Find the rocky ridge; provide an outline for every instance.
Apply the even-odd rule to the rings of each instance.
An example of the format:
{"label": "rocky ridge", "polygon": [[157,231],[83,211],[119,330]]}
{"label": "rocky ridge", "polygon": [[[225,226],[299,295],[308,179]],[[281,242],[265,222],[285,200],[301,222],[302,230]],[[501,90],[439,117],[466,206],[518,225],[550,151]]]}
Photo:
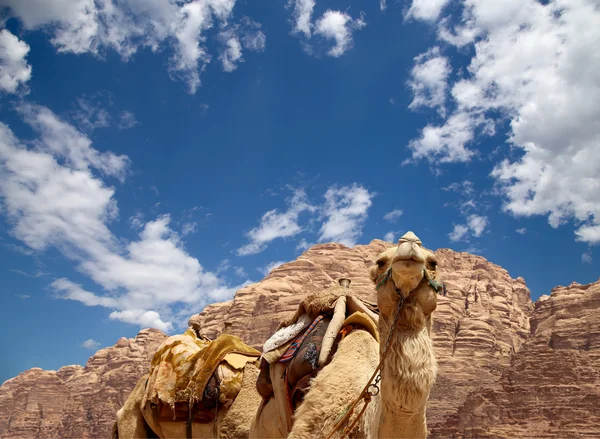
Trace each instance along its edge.
{"label": "rocky ridge", "polygon": [[56,371],[48,371],[37,368],[33,368],[5,382],[0,387],[0,438],[52,438],[67,437],[88,438],[109,437],[116,412],[123,404],[137,381],[147,371],[152,355],[167,335],[156,329],[143,329],[134,339],[120,338],[113,347],[101,349],[90,358],[84,367],[79,365],[66,366]]}
{"label": "rocky ridge", "polygon": [[[600,406],[598,398],[600,383],[592,371],[598,369],[598,294],[588,299],[589,291],[600,291],[600,283],[589,286],[574,285],[553,291],[551,296],[533,304],[524,279],[512,279],[507,271],[479,256],[441,249],[436,252],[442,276],[448,290],[448,296],[439,298],[434,320],[434,345],[439,364],[438,377],[429,400],[428,421],[432,437],[463,436],[487,437],[529,435],[545,422],[549,432],[551,416],[567,416],[571,421],[561,421],[565,431],[574,432],[578,426],[587,425],[583,412],[554,410],[544,411],[545,399],[566,390],[556,402],[558,408],[574,403],[579,395],[585,400],[587,408]],[[68,366],[56,372],[32,369],[0,386],[0,437],[107,437],[116,412],[137,380],[147,369],[150,357],[165,336],[158,330],[142,330],[135,340],[121,339],[114,347],[103,349],[90,358],[86,366]],[[323,244],[312,247],[296,260],[276,268],[261,282],[249,285],[237,292],[233,300],[211,305],[190,319],[190,323],[212,337],[223,331],[238,335],[249,344],[259,347],[306,295],[330,286],[343,276],[352,279],[352,290],[373,301],[376,297],[367,271],[378,254],[392,244],[376,240],[368,244],[349,248],[339,244]],[[539,377],[540,382],[548,381],[548,392],[536,403],[531,403],[530,410],[538,410],[539,414],[519,417],[520,398],[535,400],[534,383],[542,371],[538,364],[541,351],[545,362],[561,361],[563,384],[552,389],[552,366],[543,369],[547,376]],[[576,348],[563,346],[587,346],[586,354],[575,354]],[[585,329],[595,317],[596,325],[588,336]],[[568,393],[574,382],[583,391]],[[564,363],[560,357],[566,350],[571,354]],[[599,436],[600,428],[585,427]],[[547,352],[548,340],[552,340],[552,350]],[[531,380],[528,388],[521,386],[526,380]],[[511,421],[498,422],[504,416]],[[515,399],[507,395],[522,395]]]}
{"label": "rocky ridge", "polygon": [[520,350],[515,355],[497,383],[477,389],[471,393],[457,411],[438,432],[445,437],[508,437],[585,438],[600,437],[600,281],[584,285],[574,283],[566,287],[556,287],[549,296],[544,296],[537,301],[530,319],[531,335]]}

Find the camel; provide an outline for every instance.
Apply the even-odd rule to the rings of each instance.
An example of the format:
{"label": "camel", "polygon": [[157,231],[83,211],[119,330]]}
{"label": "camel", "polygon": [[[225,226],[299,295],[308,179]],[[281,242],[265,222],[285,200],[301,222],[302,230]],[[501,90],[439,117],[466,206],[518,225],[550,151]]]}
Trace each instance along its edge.
{"label": "camel", "polygon": [[[423,438],[427,436],[426,415],[426,403],[438,370],[431,341],[432,313],[438,304],[436,294],[442,288],[437,279],[437,264],[434,253],[424,248],[415,233],[407,232],[399,241],[397,247],[393,247],[382,253],[370,271],[370,275],[378,290],[377,303],[380,311],[379,322],[380,345],[364,330],[354,330],[340,342],[336,353],[329,364],[312,380],[310,388],[302,403],[295,412],[293,423],[288,439],[304,439],[328,436],[349,404],[361,394],[381,360],[383,364],[377,389],[371,388],[373,398],[356,427],[350,432],[350,437],[411,438]],[[265,437],[257,426],[266,424],[265,420],[259,418],[254,421],[251,431],[252,437]]]}
{"label": "camel", "polygon": [[[399,239],[398,245],[382,253],[369,273],[378,290],[379,324],[379,342],[366,330],[353,330],[340,341],[331,360],[312,381],[303,401],[293,415],[293,421],[282,419],[281,400],[274,398],[264,401],[255,388],[259,370],[250,362],[244,369],[242,388],[230,408],[220,408],[214,421],[206,424],[192,423],[192,438],[231,437],[273,438],[277,437],[300,438],[326,437],[349,404],[359,396],[383,358],[378,393],[373,389],[373,402],[368,405],[356,428],[350,432],[352,437],[382,437],[408,438],[427,437],[425,410],[429,392],[435,379],[437,368],[431,341],[432,314],[437,304],[437,263],[432,252],[422,247],[421,241],[411,231]],[[142,377],[124,405],[119,411],[113,431],[113,438],[168,437],[186,437],[186,423],[159,420],[149,407],[142,407],[147,377]],[[273,374],[280,375],[285,365],[277,364]]]}
{"label": "camel", "polygon": [[[249,429],[255,413],[262,399],[256,389],[256,383],[259,373],[259,369],[256,364],[245,359],[238,367],[242,375],[238,394],[229,397],[234,400],[229,404],[218,404],[216,414],[212,420],[194,418],[189,430],[185,418],[174,419],[172,410],[167,410],[166,417],[160,407],[147,400],[147,387],[152,381],[152,375],[146,374],[140,379],[123,406],[117,413],[117,420],[113,426],[112,433],[113,439],[154,438],[183,438],[187,437],[200,438],[248,438]],[[169,337],[163,345],[172,340],[172,345],[165,348],[163,354],[170,358],[179,356],[183,361],[179,363],[172,362],[174,370],[185,365],[186,357],[195,352],[189,347],[190,339],[202,345],[206,340],[201,335],[199,339],[194,339],[196,333],[190,328],[182,335]],[[235,380],[240,376],[230,372],[234,370],[221,364],[218,369],[230,374],[224,379]],[[170,383],[168,371],[163,369],[167,373],[165,382]],[[188,341],[187,346],[180,341]],[[155,357],[161,353],[160,347]],[[170,394],[168,386],[165,391]]]}

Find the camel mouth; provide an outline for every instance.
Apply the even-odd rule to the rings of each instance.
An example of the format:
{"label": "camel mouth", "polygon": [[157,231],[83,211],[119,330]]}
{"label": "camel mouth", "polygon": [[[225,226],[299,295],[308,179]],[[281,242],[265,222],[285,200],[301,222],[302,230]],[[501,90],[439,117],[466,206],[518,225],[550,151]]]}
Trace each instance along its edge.
{"label": "camel mouth", "polygon": [[392,261],[391,265],[393,265],[398,262],[405,262],[411,263],[409,262],[414,262],[422,264],[425,262],[425,259],[419,254],[414,253],[410,255],[395,255]]}

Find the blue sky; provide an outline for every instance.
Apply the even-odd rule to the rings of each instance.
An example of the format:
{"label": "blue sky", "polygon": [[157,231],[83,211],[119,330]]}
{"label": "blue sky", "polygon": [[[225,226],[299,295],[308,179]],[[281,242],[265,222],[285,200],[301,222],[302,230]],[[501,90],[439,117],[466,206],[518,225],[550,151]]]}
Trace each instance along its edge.
{"label": "blue sky", "polygon": [[526,280],[534,299],[560,284],[595,282],[599,275],[594,246],[600,241],[600,129],[600,13],[590,0],[539,2],[528,0],[366,2],[294,0],[289,2],[92,0],[1,0],[0,45],[0,202],[1,350],[9,352],[0,369],[0,383],[32,366],[55,369],[67,364],[82,363],[99,347],[113,345],[120,336],[134,337],[141,327],[154,326],[175,334],[208,303],[229,299],[241,285],[260,280],[275,264],[295,259],[310,244],[333,241],[355,246],[378,238],[392,240],[411,229],[431,248],[445,247],[480,254]]}

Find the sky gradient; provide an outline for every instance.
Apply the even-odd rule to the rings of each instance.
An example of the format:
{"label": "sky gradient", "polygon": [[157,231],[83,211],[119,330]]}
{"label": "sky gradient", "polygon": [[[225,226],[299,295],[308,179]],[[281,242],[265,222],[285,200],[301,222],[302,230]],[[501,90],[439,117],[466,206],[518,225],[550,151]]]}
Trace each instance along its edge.
{"label": "sky gradient", "polygon": [[295,259],[311,244],[334,241],[353,246],[378,238],[393,241],[412,229],[430,249],[445,247],[479,254],[526,280],[534,300],[558,285],[595,282],[600,274],[594,246],[600,242],[600,21],[598,6],[591,0],[549,1],[518,0],[369,2],[293,0],[285,2],[122,0],[0,0],[0,251],[2,351],[11,353],[0,366],[0,382],[34,366],[50,369],[85,361],[95,350],[151,326],[176,334],[207,304],[231,298],[242,285],[258,281],[278,264]]}

